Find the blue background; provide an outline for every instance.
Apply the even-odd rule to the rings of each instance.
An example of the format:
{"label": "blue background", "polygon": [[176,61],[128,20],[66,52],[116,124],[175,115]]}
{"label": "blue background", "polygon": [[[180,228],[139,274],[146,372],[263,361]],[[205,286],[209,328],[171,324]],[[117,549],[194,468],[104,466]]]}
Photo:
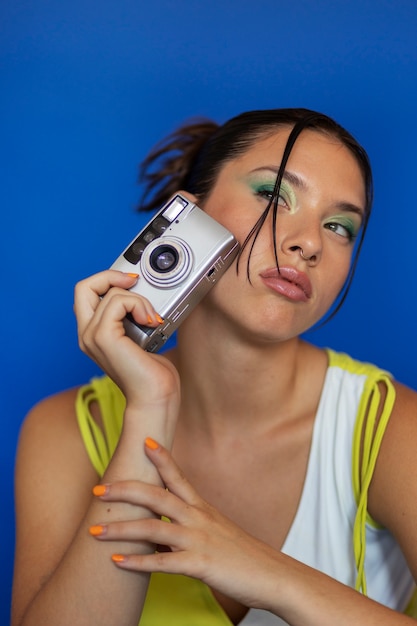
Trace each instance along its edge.
{"label": "blue background", "polygon": [[72,309],[73,285],[79,279],[108,266],[144,223],[133,211],[141,190],[136,185],[137,165],[150,147],[189,116],[204,115],[222,121],[246,109],[304,105],[330,114],[354,133],[367,148],[374,166],[376,192],[374,214],[355,281],[345,305],[334,321],[310,337],[313,342],[349,352],[355,357],[380,364],[408,385],[416,387],[415,276],[417,219],[416,212],[417,1],[413,0],[312,0],[240,2],[230,0],[192,1],[74,0],[0,0],[0,72],[1,272],[2,434],[0,439],[1,519],[0,625],[8,623],[13,547],[13,465],[19,426],[28,408],[44,396],[84,381],[96,372],[95,366],[78,350]]}

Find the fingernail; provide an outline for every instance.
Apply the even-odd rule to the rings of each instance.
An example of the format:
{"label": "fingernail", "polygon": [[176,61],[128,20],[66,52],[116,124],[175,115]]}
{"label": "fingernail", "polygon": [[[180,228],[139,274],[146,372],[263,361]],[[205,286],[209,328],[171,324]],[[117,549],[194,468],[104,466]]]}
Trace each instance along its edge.
{"label": "fingernail", "polygon": [[90,525],[89,532],[90,534],[95,537],[98,537],[104,534],[106,529],[105,526],[101,525],[92,525],[91,527]]}
{"label": "fingernail", "polygon": [[104,485],[97,485],[93,487],[93,491],[92,489],[94,495],[99,497],[105,495],[108,491],[108,486]]}
{"label": "fingernail", "polygon": [[164,319],[158,314],[155,315],[157,321],[158,321],[159,324],[162,324],[164,321]]}
{"label": "fingernail", "polygon": [[145,443],[146,447],[152,450],[155,450],[159,448],[159,444],[153,439],[149,437],[148,436],[145,440]]}
{"label": "fingernail", "polygon": [[126,273],[129,277],[134,278],[136,278],[136,280],[139,276],[140,275],[136,273],[132,273],[128,272],[129,273]]}
{"label": "fingernail", "polygon": [[153,324],[154,321],[152,317],[150,316],[152,315],[148,315],[147,318],[148,325],[149,324]]}
{"label": "fingernail", "polygon": [[122,555],[118,554],[113,554],[111,557],[112,561],[116,563],[122,563],[126,561],[126,557]]}

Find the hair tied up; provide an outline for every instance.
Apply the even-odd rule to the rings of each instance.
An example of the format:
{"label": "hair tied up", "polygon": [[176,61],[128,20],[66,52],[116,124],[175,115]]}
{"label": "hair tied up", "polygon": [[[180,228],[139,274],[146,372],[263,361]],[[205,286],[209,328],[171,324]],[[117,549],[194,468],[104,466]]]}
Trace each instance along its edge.
{"label": "hair tied up", "polygon": [[188,187],[188,183],[193,168],[203,147],[220,126],[211,120],[199,117],[184,124],[156,145],[141,164],[139,174],[139,183],[145,186],[139,206],[139,211],[147,211],[156,210],[166,202],[170,196],[181,189],[191,191]]}

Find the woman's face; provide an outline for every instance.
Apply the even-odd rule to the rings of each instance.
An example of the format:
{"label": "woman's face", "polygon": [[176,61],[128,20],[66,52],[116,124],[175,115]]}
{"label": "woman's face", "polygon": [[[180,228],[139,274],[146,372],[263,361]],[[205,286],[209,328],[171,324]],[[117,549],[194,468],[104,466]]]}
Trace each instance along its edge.
{"label": "woman's face", "polygon": [[[235,324],[237,316],[247,331],[264,334],[266,340],[282,339],[300,334],[317,322],[327,311],[339,293],[348,274],[355,239],[364,217],[365,195],[363,176],[355,159],[348,149],[337,139],[315,131],[307,130],[300,134],[291,152],[282,181],[278,206],[276,241],[280,273],[277,272],[274,254],[271,215],[262,228],[250,256],[250,284],[247,279],[246,268],[250,244],[244,249],[238,276],[233,265],[205,300],[208,307],[213,306]],[[242,156],[226,164],[221,171],[213,188],[203,205],[204,210],[235,234],[241,244],[266,207],[274,188],[276,177],[290,129],[282,129],[273,135],[258,141]]]}

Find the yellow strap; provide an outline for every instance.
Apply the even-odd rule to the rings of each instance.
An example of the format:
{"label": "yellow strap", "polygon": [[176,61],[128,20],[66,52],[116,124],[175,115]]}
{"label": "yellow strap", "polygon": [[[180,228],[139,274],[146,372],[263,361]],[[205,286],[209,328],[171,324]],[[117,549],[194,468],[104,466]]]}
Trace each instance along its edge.
{"label": "yellow strap", "polygon": [[[366,595],[367,589],[365,570],[366,536],[366,521],[376,524],[368,515],[368,493],[380,447],[395,401],[395,389],[388,375],[379,371],[378,378],[371,377],[366,381],[359,407],[358,416],[355,427],[353,443],[352,463],[354,492],[358,507],[353,530],[353,541],[354,553],[357,570],[356,589]],[[383,383],[386,390],[386,395],[379,420],[375,431],[375,425],[381,405],[381,396],[379,383]],[[362,462],[360,460],[362,447]]]}
{"label": "yellow strap", "polygon": [[[79,426],[86,449],[92,464],[100,477],[104,474],[115,449],[120,436],[122,425],[125,402],[124,396],[116,385],[107,377],[95,378],[88,384],[80,388],[76,400],[76,413]],[[102,425],[98,424],[91,412],[91,406],[95,401],[99,406]]]}

